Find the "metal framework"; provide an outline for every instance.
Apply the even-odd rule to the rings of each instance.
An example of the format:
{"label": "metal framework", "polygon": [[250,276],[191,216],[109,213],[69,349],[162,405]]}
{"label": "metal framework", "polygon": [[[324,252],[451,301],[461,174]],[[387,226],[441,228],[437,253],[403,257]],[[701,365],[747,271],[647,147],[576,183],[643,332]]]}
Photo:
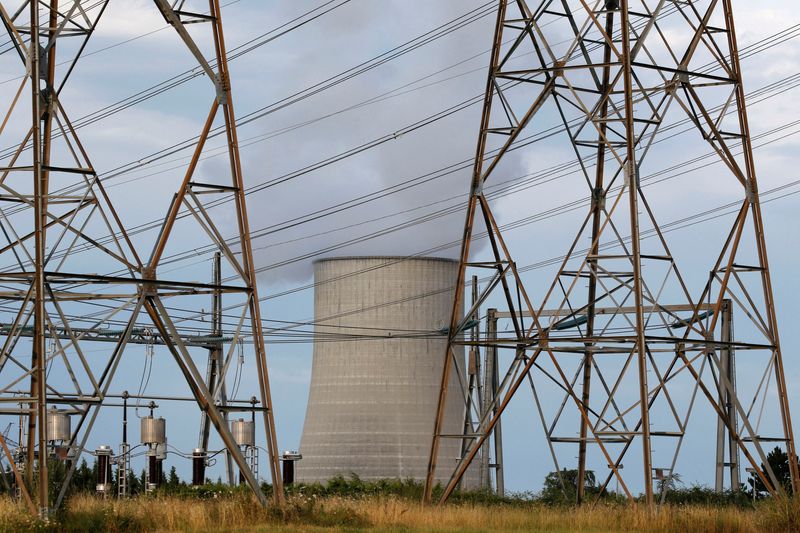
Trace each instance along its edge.
{"label": "metal framework", "polygon": [[[797,491],[799,479],[738,51],[731,0],[499,0],[493,47],[462,242],[459,274],[433,437],[424,500],[431,501],[436,469],[452,467],[437,463],[443,419],[448,392],[456,345],[477,346],[500,355],[499,387],[479,403],[470,391],[463,395],[474,424],[462,437],[464,453],[439,499],[446,502],[473,460],[489,453],[489,441],[511,399],[526,382],[530,385],[536,414],[556,471],[575,464],[577,501],[584,501],[587,470],[601,471],[600,493],[615,479],[629,500],[640,489],[648,506],[655,502],[654,478],[669,482],[688,434],[691,413],[704,408],[718,425],[717,444],[692,441],[710,454],[720,489],[726,465],[731,468],[731,488],[738,489],[739,456],[774,495],[784,490],[766,459],[765,445],[781,445],[790,457],[791,483]],[[522,132],[553,131],[538,124],[557,122],[561,145],[576,157],[573,189],[586,191],[585,211],[575,219],[577,229],[547,284],[528,292],[504,238],[487,187],[508,173],[513,153],[529,144]],[[690,141],[718,155],[718,166],[697,178],[685,177],[669,191],[650,187],[654,167]],[[695,201],[702,206],[711,197],[732,199],[731,210],[696,229],[691,242],[670,236],[673,224],[662,220]],[[463,334],[480,306],[493,304],[509,311],[498,313],[507,327],[489,323],[490,337]],[[489,272],[471,306],[461,313],[469,274]],[[736,365],[747,369],[748,383],[737,382],[732,353],[738,353]],[[489,257],[481,260],[475,241],[486,236]],[[669,144],[678,127],[685,128],[678,143]],[[740,321],[733,332],[732,311]],[[670,483],[661,483],[661,500]],[[524,252],[539,248],[530,241]]]}
{"label": "metal framework", "polygon": [[[154,244],[141,242],[127,232],[82,144],[60,96],[108,4],[108,0],[25,0],[15,9],[0,1],[0,16],[25,73],[0,125],[0,139],[15,136],[14,126],[24,122],[25,93],[30,102],[29,127],[0,169],[0,228],[5,241],[0,248],[0,308],[11,320],[3,326],[0,357],[0,401],[6,406],[21,405],[17,411],[27,417],[26,467],[27,487],[35,488],[40,514],[59,506],[100,410],[115,395],[111,387],[121,361],[131,346],[156,340],[168,348],[202,412],[207,443],[207,421],[214,426],[245,479],[262,503],[267,503],[257,480],[226,424],[226,406],[218,396],[236,346],[247,333],[252,343],[275,503],[282,504],[283,495],[265,351],[248,222],[234,108],[219,1],[202,2],[154,0],[156,6],[204,72],[213,89],[209,109],[192,156],[163,221]],[[188,224],[215,245],[224,260],[211,283],[189,281],[180,275],[158,273],[170,246],[175,246],[177,221]],[[78,415],[69,444],[67,477],[58,495],[48,495],[47,408],[57,405]],[[241,318],[224,339],[217,316],[210,337],[187,338],[178,322],[187,322],[169,302],[179,302],[198,310],[202,299],[213,295],[215,313],[219,313],[221,299],[241,305]],[[229,168],[210,183],[199,181],[196,171],[208,137],[215,127],[227,144]],[[207,382],[192,360],[191,346],[209,347],[222,368],[215,368],[213,380]],[[238,249],[224,240],[218,226],[221,215],[235,222]],[[114,343],[100,355],[86,353],[85,344],[98,340]],[[222,215],[211,211],[208,203],[215,201],[229,207]],[[118,332],[109,332],[104,323],[120,324]],[[141,254],[142,245],[153,246],[149,255]],[[221,353],[223,344],[231,345],[226,354]]]}

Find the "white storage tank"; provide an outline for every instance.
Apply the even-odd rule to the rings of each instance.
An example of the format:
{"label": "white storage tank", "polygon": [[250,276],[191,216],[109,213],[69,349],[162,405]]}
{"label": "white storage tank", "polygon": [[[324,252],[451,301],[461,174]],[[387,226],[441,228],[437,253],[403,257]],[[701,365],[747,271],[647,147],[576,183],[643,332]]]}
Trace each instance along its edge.
{"label": "white storage tank", "polygon": [[47,441],[52,442],[65,442],[70,440],[71,436],[71,420],[70,415],[65,412],[58,410],[55,407],[47,411]]}
{"label": "white storage tank", "polygon": [[252,447],[255,446],[255,422],[239,418],[241,419],[232,420],[230,424],[231,433],[237,445],[241,447],[244,446],[248,446]]}
{"label": "white storage tank", "polygon": [[165,418],[156,418],[152,416],[141,417],[140,434],[140,442],[143,444],[149,444],[154,445],[166,443]]}
{"label": "white storage tank", "polygon": [[[322,260],[315,262],[315,341],[309,398],[300,449],[303,459],[297,465],[297,480],[301,482],[324,481],[336,476],[356,474],[363,480],[395,478],[425,480],[447,337],[440,331],[449,326],[458,262],[437,258],[349,257]],[[452,372],[443,433],[460,434],[463,429],[465,411],[456,373]],[[454,465],[460,453],[461,440],[442,439],[439,465]],[[439,479],[450,474],[453,468],[438,468]],[[475,474],[468,472],[467,486],[471,485]],[[458,356],[463,369],[464,354],[462,349]]]}

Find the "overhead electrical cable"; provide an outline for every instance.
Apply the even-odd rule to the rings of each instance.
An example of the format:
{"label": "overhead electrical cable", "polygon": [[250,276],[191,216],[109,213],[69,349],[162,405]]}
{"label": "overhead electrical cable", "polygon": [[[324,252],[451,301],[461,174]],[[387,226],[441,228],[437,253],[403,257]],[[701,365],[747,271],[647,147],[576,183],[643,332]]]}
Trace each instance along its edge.
{"label": "overhead electrical cable", "polygon": [[[297,336],[281,328],[268,328],[264,331],[264,335],[270,337],[278,336],[281,337],[270,341],[271,344],[281,344],[323,342],[335,342],[383,339],[411,339],[440,337],[444,334],[439,331],[431,331],[418,334],[403,335],[399,334],[369,335],[325,333],[313,331],[302,331]],[[716,219],[734,214],[741,208],[741,201],[734,201],[662,224],[662,233],[668,233],[710,222]],[[332,320],[378,308],[432,296],[445,291],[452,291],[451,287],[446,289],[424,293],[396,301],[387,302],[316,320],[302,321],[271,321],[300,326],[316,325],[319,321]],[[761,194],[763,204],[791,197],[800,193],[800,178],[764,191]],[[562,255],[519,267],[518,271],[522,273],[558,264],[566,258]],[[656,232],[651,228],[642,232],[642,240],[656,237]],[[612,249],[621,244],[613,241],[605,243],[600,246],[601,251]],[[319,324],[320,327],[338,328],[343,326]],[[588,248],[575,251],[579,254],[588,252]],[[123,326],[125,321],[111,321]],[[623,238],[624,243],[630,241],[630,236]],[[413,258],[412,257],[398,259],[399,262]],[[483,278],[480,282],[487,282],[490,278]],[[71,317],[79,321],[81,317]],[[360,326],[355,329],[366,329]],[[197,331],[208,331],[195,329]]]}
{"label": "overhead electrical cable", "polygon": [[[184,84],[196,78],[205,76],[205,72],[199,65],[180,74],[174,76],[116,102],[75,119],[71,123],[76,130],[101,120]],[[353,0],[329,0],[321,5],[306,12],[295,18],[261,34],[257,37],[229,50],[228,60],[232,61],[302,27],[347,4]],[[14,146],[0,151],[0,158],[7,158],[14,154],[18,147]],[[208,59],[209,63],[213,69],[216,65],[215,59]],[[63,134],[56,132],[52,138],[58,138]]]}
{"label": "overhead electrical cable", "polygon": [[267,298],[269,298],[268,296]]}
{"label": "overhead electrical cable", "polygon": [[[718,164],[719,160],[715,159],[698,167],[687,168],[687,164],[713,158],[716,153],[708,153],[701,156],[671,166],[642,179],[645,183],[644,187],[683,176],[688,173],[703,169],[711,165]],[[510,230],[522,227],[572,211],[585,208],[587,204],[585,199],[580,199],[555,207],[540,213],[512,221],[501,226],[505,230]],[[458,240],[424,250],[405,258],[397,259],[398,262],[443,251],[458,245]],[[754,137],[755,140],[777,133],[785,132],[786,127],[800,126],[800,120],[798,120],[775,128]],[[779,138],[770,140],[754,146],[754,150],[799,133],[800,129],[789,133],[783,133]],[[766,195],[783,190],[788,187],[798,185],[800,181],[774,188],[762,194]],[[181,317],[176,315],[177,322],[188,319],[195,319],[198,317]],[[476,234],[476,238],[486,238],[485,233]],[[338,316],[321,318],[321,322]],[[273,295],[261,299],[266,300],[277,296]],[[171,306],[170,310],[182,310]],[[233,319],[234,315],[222,315]],[[304,321],[303,325],[310,324]],[[391,263],[381,267],[389,266]],[[232,322],[227,325],[234,325]]]}
{"label": "overhead electrical cable", "polygon": [[[372,58],[328,78],[239,117],[236,123],[244,125],[304,100],[318,93],[336,86],[461,29],[491,14],[495,9],[494,2],[487,2],[479,7],[469,11],[441,25]],[[73,120],[73,126],[78,129],[145,101],[205,74],[203,70],[198,66],[170,78],[117,102]],[[352,0],[330,0],[324,4],[245,43],[229,50],[228,60],[232,61],[265,45],[347,4]],[[194,136],[147,156],[112,169],[102,174],[102,180],[111,180],[131,169],[193,147],[199,137]],[[213,128],[209,138],[214,138],[223,134],[224,128]],[[17,148],[12,147],[0,152],[0,157],[9,157]],[[212,67],[216,64],[211,59],[210,63]],[[324,7],[323,11],[315,13]]]}
{"label": "overhead electrical cable", "polygon": [[[170,25],[166,25],[159,28],[146,32],[131,37],[81,54],[82,59],[100,54],[109,50],[123,46],[150,36],[163,31],[169,29]],[[27,75],[21,75],[0,81],[0,85],[21,80]],[[243,0],[231,0],[220,5],[223,8],[240,2]],[[56,66],[62,66],[70,64],[72,59],[58,62]],[[0,47],[10,45],[12,45],[11,49],[15,49],[11,40],[1,44]],[[81,8],[87,12],[95,8],[97,4],[91,6]],[[0,49],[0,55],[4,54],[6,49]],[[25,36],[25,43],[29,42],[29,39]],[[207,9],[203,14],[208,14]],[[108,0],[101,0],[104,2]]]}
{"label": "overhead electrical cable", "polygon": [[[342,160],[395,139],[401,133],[409,133],[403,129],[386,134],[382,137],[374,139],[369,143],[357,146],[313,164],[250,187],[246,190],[248,195],[268,187],[293,179]],[[429,123],[433,123],[467,107],[468,101],[463,101],[458,105],[428,117]],[[142,232],[156,229],[161,223],[160,218],[129,229],[128,234],[132,236]],[[513,146],[512,150],[519,149],[530,144],[532,140],[539,139],[539,133],[521,139]],[[775,39],[771,36],[752,45],[743,48],[744,55],[748,57],[746,52],[751,48]],[[424,120],[407,126],[407,130],[414,131],[426,125]],[[229,199],[222,199],[205,205],[207,209],[226,203]],[[565,131],[564,126],[551,128],[550,133],[554,134]],[[100,242],[106,244],[112,241],[112,236]],[[459,163],[463,165],[470,164],[471,160],[467,159]],[[774,34],[785,36],[789,29]],[[792,35],[800,35],[800,25],[796,25],[797,33]],[[82,247],[85,249],[90,245],[86,244]],[[186,212],[181,217],[189,216]],[[683,120],[684,125],[689,120]],[[480,101],[476,98],[473,103]],[[257,229],[255,235],[259,236]],[[711,63],[707,68],[715,64]],[[81,251],[80,247],[75,251]]]}

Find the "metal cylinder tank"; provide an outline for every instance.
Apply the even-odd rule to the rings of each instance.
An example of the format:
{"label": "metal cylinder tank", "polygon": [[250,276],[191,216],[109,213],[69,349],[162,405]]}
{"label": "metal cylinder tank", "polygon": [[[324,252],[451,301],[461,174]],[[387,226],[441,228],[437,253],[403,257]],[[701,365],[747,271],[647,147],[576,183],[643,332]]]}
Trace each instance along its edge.
{"label": "metal cylinder tank", "polygon": [[[315,332],[318,339],[314,345],[311,384],[300,449],[304,459],[296,464],[296,479],[301,482],[325,481],[338,475],[349,476],[354,474],[365,480],[395,478],[425,480],[446,345],[444,330],[449,324],[459,263],[439,258],[348,257],[315,261]],[[465,408],[459,394],[448,394],[443,433],[460,434],[463,430]],[[454,465],[460,454],[461,439],[442,439],[439,465]],[[451,372],[450,390],[456,392],[459,386],[456,372]],[[439,480],[450,475],[448,468],[440,468],[436,475]],[[456,359],[463,365],[464,355],[462,350]],[[474,476],[471,469],[467,474],[467,484]]]}
{"label": "metal cylinder tank", "polygon": [[163,443],[159,443],[155,445],[156,458],[161,461],[164,461],[167,457],[168,449],[167,442],[166,438]]}
{"label": "metal cylinder tank", "polygon": [[70,415],[54,408],[47,411],[47,440],[51,442],[62,441],[68,441],[71,437],[71,420]]}
{"label": "metal cylinder tank", "polygon": [[166,444],[165,422],[165,418],[155,418],[151,416],[147,416],[142,418],[141,417],[140,436],[140,442],[143,444]]}
{"label": "metal cylinder tank", "polygon": [[199,486],[205,484],[205,477],[207,454],[203,448],[195,448],[192,455],[192,486]]}
{"label": "metal cylinder tank", "polygon": [[254,422],[242,419],[240,419],[231,421],[231,432],[235,442],[240,446],[255,446],[255,426]]}

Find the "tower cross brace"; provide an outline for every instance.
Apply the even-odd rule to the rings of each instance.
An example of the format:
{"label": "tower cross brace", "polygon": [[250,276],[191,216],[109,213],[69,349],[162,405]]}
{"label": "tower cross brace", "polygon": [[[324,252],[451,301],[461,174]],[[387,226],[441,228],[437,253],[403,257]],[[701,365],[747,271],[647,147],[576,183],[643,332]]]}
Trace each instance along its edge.
{"label": "tower cross brace", "polygon": [[[666,496],[694,410],[705,407],[719,423],[718,435],[728,434],[732,461],[740,455],[771,494],[783,494],[784,486],[767,461],[765,445],[779,442],[790,456],[790,481],[795,491],[800,485],[771,280],[731,0],[499,0],[488,77],[460,253],[460,263],[423,500],[431,501],[437,469],[447,468],[451,475],[439,499],[444,503],[456,488],[472,461],[489,450],[489,439],[521,385],[530,385],[537,416],[560,483],[567,489],[561,466],[577,456],[575,494],[578,504],[585,499],[590,463],[607,471],[598,487],[601,495],[615,478],[626,497],[633,502],[636,482],[649,505]],[[530,144],[524,135],[549,118],[559,124],[561,146],[575,156],[575,187],[585,191],[584,214],[575,221],[575,237],[563,241],[565,254],[532,293],[510,252],[514,245],[503,237],[501,210],[492,201],[492,182],[504,183],[515,154]],[[721,170],[705,176],[712,183],[710,196],[737,197],[736,213],[704,231],[702,250],[679,253],[682,243],[671,236],[672,223],[662,221],[679,202],[666,206],[648,173],[669,150],[670,131],[679,126],[716,156]],[[456,345],[506,353],[496,393],[478,402],[471,393],[463,395],[474,426],[462,435],[464,454],[453,470],[437,461],[442,434],[443,413],[448,391]],[[483,303],[505,306],[506,333],[476,338],[464,334],[468,320]],[[735,350],[761,381],[747,391],[737,384],[729,355]],[[483,288],[466,312],[461,313],[466,283],[472,272],[483,272]],[[744,324],[734,330],[723,322],[733,306]],[[488,259],[479,255],[478,240],[485,238]],[[523,252],[540,249],[529,239]]]}

